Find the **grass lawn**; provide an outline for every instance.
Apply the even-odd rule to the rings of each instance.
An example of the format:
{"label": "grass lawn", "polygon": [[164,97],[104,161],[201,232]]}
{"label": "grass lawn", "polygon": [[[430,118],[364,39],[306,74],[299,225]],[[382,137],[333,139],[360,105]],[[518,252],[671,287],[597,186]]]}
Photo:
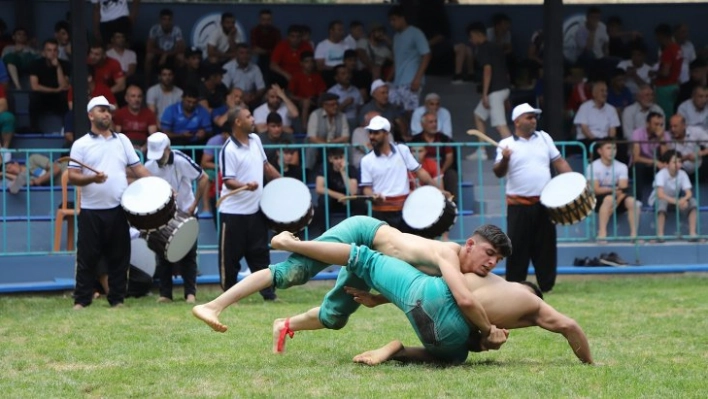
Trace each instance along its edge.
{"label": "grass lawn", "polygon": [[[391,305],[358,311],[342,331],[301,332],[288,340],[285,355],[271,355],[273,318],[293,315],[318,305],[331,284],[316,284],[279,291],[281,303],[264,303],[257,295],[222,313],[222,321],[231,327],[226,334],[216,333],[190,315],[190,306],[181,301],[170,304],[155,304],[156,296],[128,300],[124,309],[109,309],[103,298],[84,311],[72,311],[70,296],[13,296],[0,298],[0,395],[5,398],[192,398],[205,397],[350,398],[506,397],[520,398],[636,398],[640,397],[705,398],[708,390],[708,274],[676,276],[564,279],[546,301],[577,320],[587,333],[598,367],[579,364],[563,337],[535,328],[512,331],[509,341],[500,351],[470,355],[465,365],[446,368],[390,362],[374,368],[351,363],[352,356],[399,338],[406,344],[419,344],[403,314]],[[220,291],[205,287],[198,292],[201,301],[215,297]]]}

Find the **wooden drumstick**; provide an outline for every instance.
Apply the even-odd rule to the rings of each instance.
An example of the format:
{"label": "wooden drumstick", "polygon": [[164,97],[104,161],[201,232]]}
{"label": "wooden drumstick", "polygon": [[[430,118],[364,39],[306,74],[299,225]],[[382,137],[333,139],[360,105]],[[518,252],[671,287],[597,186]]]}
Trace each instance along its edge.
{"label": "wooden drumstick", "polygon": [[337,201],[341,202],[353,200],[372,200],[372,201],[378,198],[380,196],[374,195],[352,195],[348,196],[344,196]]}
{"label": "wooden drumstick", "polygon": [[227,198],[235,194],[248,189],[248,188],[247,184],[243,186],[238,188],[220,197],[219,199],[216,203],[216,207],[218,208],[222,201]]}
{"label": "wooden drumstick", "polygon": [[492,139],[482,132],[478,130],[474,129],[470,129],[466,131],[468,135],[469,135],[478,137],[480,140],[485,141],[497,147],[499,147],[499,143],[496,141]]}
{"label": "wooden drumstick", "polygon": [[99,170],[94,169],[87,165],[79,161],[68,156],[63,156],[65,157],[61,157],[55,161],[60,163],[67,162],[73,162],[78,164],[84,168],[85,168],[97,174],[101,174],[102,172],[97,171]]}

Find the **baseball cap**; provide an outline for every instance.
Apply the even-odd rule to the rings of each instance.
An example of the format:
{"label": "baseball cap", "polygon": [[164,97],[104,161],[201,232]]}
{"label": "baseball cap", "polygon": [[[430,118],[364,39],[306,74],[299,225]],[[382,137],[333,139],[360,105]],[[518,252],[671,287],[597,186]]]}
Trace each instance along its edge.
{"label": "baseball cap", "polygon": [[170,141],[169,137],[165,134],[161,132],[156,132],[148,137],[147,144],[148,144],[147,159],[150,160],[156,160],[161,159],[164,153],[165,148],[170,147]]}
{"label": "baseball cap", "polygon": [[99,106],[103,106],[108,107],[111,111],[115,110],[115,106],[111,104],[110,103],[106,98],[105,96],[96,96],[98,97],[93,97],[88,103],[87,108],[87,112],[89,112],[95,107]]}
{"label": "baseball cap", "polygon": [[515,107],[512,112],[511,117],[512,121],[516,120],[518,117],[522,115],[528,113],[532,113],[539,114],[543,111],[541,110],[533,107],[527,103],[523,103]]}
{"label": "baseball cap", "polygon": [[364,129],[377,131],[382,130],[389,132],[391,128],[390,123],[387,119],[381,116],[376,116],[371,119],[369,125]]}
{"label": "baseball cap", "polygon": [[383,86],[387,86],[387,83],[380,79],[378,79],[373,82],[372,81],[371,87],[370,94],[372,94],[379,88]]}
{"label": "baseball cap", "polygon": [[197,47],[189,47],[185,52],[185,57],[188,58],[192,56],[193,55],[197,55],[197,54],[201,56],[202,54],[202,50]]}

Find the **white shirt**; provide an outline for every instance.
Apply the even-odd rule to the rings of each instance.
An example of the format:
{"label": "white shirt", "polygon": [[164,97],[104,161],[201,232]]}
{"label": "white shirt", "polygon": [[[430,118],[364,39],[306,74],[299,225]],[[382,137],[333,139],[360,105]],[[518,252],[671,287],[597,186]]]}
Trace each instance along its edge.
{"label": "white shirt", "polygon": [[611,165],[605,165],[602,161],[602,159],[597,159],[587,166],[586,175],[587,181],[598,181],[600,187],[612,188],[616,186],[618,182],[623,180],[628,181],[628,169],[627,165],[617,160],[613,160]]}
{"label": "white shirt", "polygon": [[154,106],[158,124],[161,119],[164,112],[167,107],[181,101],[181,99],[183,92],[180,88],[173,86],[172,90],[166,93],[162,89],[160,84],[156,84],[148,89],[146,96],[146,104]]}
{"label": "white shirt", "polygon": [[[599,22],[595,30],[594,41],[591,47],[594,56],[599,59],[605,57],[604,50],[604,46],[609,43],[609,36],[607,32],[606,26],[603,22]],[[577,54],[578,58],[585,50],[585,47],[589,38],[589,32],[584,22],[579,25],[576,31],[576,36]]]}
{"label": "white shirt", "polygon": [[609,136],[609,131],[611,127],[620,127],[620,122],[616,108],[608,103],[605,103],[601,108],[597,108],[594,101],[592,99],[583,103],[578,110],[574,119],[574,123],[577,127],[576,139],[581,140],[586,138],[582,133],[581,124],[587,125],[595,138],[605,138]]}
{"label": "white shirt", "polygon": [[[327,91],[330,93],[336,94],[340,97],[338,101],[340,104],[352,97],[353,101],[344,111],[344,113],[349,120],[353,120],[357,118],[358,108],[363,104],[363,100],[360,93],[358,89],[351,84],[348,89],[344,89],[340,84],[336,84]],[[353,130],[357,126],[349,126],[349,128]]]}
{"label": "white shirt", "polygon": [[[623,60],[618,63],[616,67],[626,71],[629,67],[634,67],[638,77],[648,84],[651,83],[651,78],[649,77],[649,73],[652,69],[648,64],[644,63],[641,67],[637,68],[633,65],[631,60]],[[626,87],[629,88],[633,95],[638,92],[639,88],[638,84],[631,78],[627,77],[626,82]]]}
{"label": "white shirt", "polygon": [[682,163],[682,168],[688,173],[694,173],[696,169],[700,167],[702,163],[702,157],[698,154],[701,150],[701,146],[708,147],[708,133],[703,128],[696,126],[687,126],[684,139],[681,141],[675,140],[675,139],[669,142],[669,147],[681,153],[684,157],[688,154],[692,154],[697,157],[695,161],[685,160]]}
{"label": "white shirt", "polygon": [[657,188],[662,187],[665,195],[676,198],[681,193],[679,192],[689,190],[693,187],[686,172],[681,169],[678,170],[676,176],[671,176],[668,170],[668,166],[660,170],[655,177],[653,186],[654,188],[650,196],[649,203],[652,207],[657,199]]}
{"label": "white shirt", "polygon": [[680,83],[686,83],[690,78],[690,63],[697,58],[695,48],[692,42],[688,40],[681,45],[681,52],[683,59],[681,71],[679,78]]}
{"label": "white shirt", "polygon": [[344,52],[349,49],[353,49],[356,47],[351,47],[343,41],[336,43],[331,42],[328,38],[318,43],[318,44],[315,50],[314,57],[316,60],[323,59],[326,66],[333,67],[343,63],[344,59]]}
{"label": "white shirt", "polygon": [[233,195],[223,200],[218,209],[219,213],[246,215],[254,214],[259,211],[259,206],[263,191],[264,165],[267,159],[259,136],[253,133],[248,136],[250,145],[244,145],[230,137],[224,144],[220,153],[220,170],[224,181],[222,185],[220,195],[223,196],[233,191],[224,184],[230,179],[234,179],[242,183],[257,182],[259,187],[253,191],[246,190]]}
{"label": "white shirt", "polygon": [[662,108],[656,104],[652,104],[648,109],[644,110],[638,102],[634,102],[623,110],[622,117],[622,128],[627,138],[638,128],[646,126],[646,118],[649,112],[657,112],[663,116],[664,112]]}
{"label": "white shirt", "polygon": [[196,180],[200,178],[203,173],[202,168],[195,163],[190,157],[178,150],[173,150],[166,164],[162,168],[156,160],[150,160],[146,162],[145,166],[152,175],[163,179],[167,181],[177,193],[176,203],[178,209],[182,212],[187,212],[189,208],[194,202],[195,197],[192,188],[192,183]]}
{"label": "white shirt", "polygon": [[361,187],[370,186],[374,193],[386,196],[395,196],[406,195],[410,192],[410,188],[407,171],[416,172],[421,166],[418,162],[412,155],[409,148],[405,145],[391,143],[391,151],[388,155],[382,154],[377,156],[374,151],[368,152],[361,160]]}
{"label": "white shirt", "polygon": [[256,65],[251,63],[245,68],[240,68],[236,60],[232,60],[223,65],[224,73],[222,83],[230,89],[237,87],[241,89],[246,93],[250,93],[266,88],[261,69]]}
{"label": "white shirt", "polygon": [[[207,47],[210,45],[214,46],[219,52],[224,53],[229,50],[229,40],[228,35],[223,32],[223,28],[219,24],[209,35],[207,42]],[[244,42],[243,35],[238,28],[234,40],[236,44]],[[208,50],[204,47],[204,58],[208,58]]]}
{"label": "white shirt", "polygon": [[[272,111],[269,108],[267,103],[263,103],[263,104],[256,108],[253,113],[255,124],[266,124],[268,114]],[[289,119],[287,106],[283,103],[276,111],[282,117],[282,126],[290,126],[291,124],[290,117]]]}
{"label": "white shirt", "polygon": [[708,105],[704,106],[703,110],[698,110],[695,106],[692,99],[688,99],[681,103],[677,109],[677,113],[683,116],[687,126],[696,126],[700,127],[704,129],[708,129]]}
{"label": "white shirt", "polygon": [[[91,0],[91,3],[96,4],[100,4],[100,22],[107,22],[115,20],[122,17],[129,16],[130,14],[127,0]],[[105,40],[110,40],[110,38],[102,38]]]}
{"label": "white shirt", "polygon": [[112,58],[116,60],[120,63],[123,72],[128,72],[129,66],[133,64],[137,65],[137,58],[136,53],[132,50],[128,49],[124,49],[123,53],[119,54],[115,49],[111,49],[106,52],[106,56]]}
{"label": "white shirt", "polygon": [[535,131],[528,140],[515,135],[501,140],[497,149],[496,164],[502,160],[502,148],[509,148],[513,152],[510,158],[506,180],[506,194],[530,197],[539,196],[544,187],[551,179],[550,163],[561,157],[560,153],[549,134],[544,131]]}
{"label": "white shirt", "polygon": [[[83,209],[103,210],[118,207],[121,202],[121,197],[128,185],[126,174],[126,168],[141,163],[129,139],[121,133],[113,133],[108,139],[90,132],[73,142],[69,156],[103,173],[108,177],[104,183],[91,183],[82,188],[81,205]],[[68,168],[80,169],[83,175],[94,175],[95,173],[84,168],[74,162],[69,162]]]}

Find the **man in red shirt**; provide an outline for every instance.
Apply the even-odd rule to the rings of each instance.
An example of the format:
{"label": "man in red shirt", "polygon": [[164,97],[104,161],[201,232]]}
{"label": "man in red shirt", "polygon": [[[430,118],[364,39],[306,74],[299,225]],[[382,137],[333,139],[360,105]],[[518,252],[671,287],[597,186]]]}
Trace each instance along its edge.
{"label": "man in red shirt", "polygon": [[678,92],[680,74],[683,62],[683,57],[681,51],[681,47],[673,41],[672,30],[668,24],[660,24],[655,29],[655,35],[661,49],[660,63],[658,72],[654,78],[654,82],[656,93],[657,104],[661,107],[665,115],[672,115],[674,112],[674,105]]}
{"label": "man in red shirt", "polygon": [[315,70],[315,65],[314,54],[310,51],[306,51],[301,54],[301,70],[293,75],[288,85],[288,89],[296,102],[300,107],[303,124],[303,128],[306,130],[310,111],[315,103],[316,106],[318,97],[327,90],[325,83],[319,72]]}
{"label": "man in red shirt", "polygon": [[[101,82],[94,81],[93,74],[93,68],[89,66],[87,76],[88,87],[87,85],[89,99],[100,96],[104,96],[108,100],[110,104],[115,105],[117,104],[116,98],[111,91],[110,88]],[[69,86],[67,95],[68,101],[68,106],[69,110],[73,110],[73,86]]]}
{"label": "man in red shirt", "polygon": [[125,90],[126,84],[126,78],[119,62],[112,58],[106,57],[104,49],[100,43],[95,43],[91,45],[87,63],[94,68],[94,72],[93,77],[95,82],[100,82],[109,87],[112,93],[116,94]]}
{"label": "man in red shirt", "polygon": [[313,52],[314,50],[310,44],[302,40],[302,33],[300,27],[296,25],[291,25],[288,29],[288,34],[287,38],[276,45],[271,55],[270,62],[270,70],[273,72],[272,77],[273,82],[277,83],[282,87],[286,87],[292,76],[301,70],[301,66],[300,62],[302,52],[306,51]]}
{"label": "man in red shirt", "polygon": [[272,24],[273,17],[271,9],[262,9],[259,14],[259,23],[250,31],[250,37],[253,54],[258,55],[258,66],[264,74],[268,74],[271,55],[275,47],[281,40],[281,33],[279,29]]}
{"label": "man in red shirt", "polygon": [[125,100],[127,105],[117,110],[113,115],[113,119],[116,131],[123,133],[130,139],[135,148],[144,152],[146,148],[147,137],[157,131],[157,122],[155,114],[149,109],[143,105],[143,92],[141,88],[135,85],[131,85],[126,89]]}

